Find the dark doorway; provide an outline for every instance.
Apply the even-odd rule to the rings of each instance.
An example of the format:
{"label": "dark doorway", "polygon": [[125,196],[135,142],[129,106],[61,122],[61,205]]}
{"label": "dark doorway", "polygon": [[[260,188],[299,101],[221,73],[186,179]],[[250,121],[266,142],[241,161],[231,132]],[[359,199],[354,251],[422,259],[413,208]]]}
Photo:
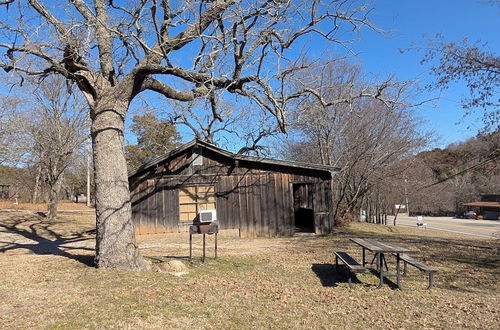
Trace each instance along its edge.
{"label": "dark doorway", "polygon": [[315,233],[314,222],[313,195],[313,187],[312,183],[293,183],[293,190],[295,233]]}

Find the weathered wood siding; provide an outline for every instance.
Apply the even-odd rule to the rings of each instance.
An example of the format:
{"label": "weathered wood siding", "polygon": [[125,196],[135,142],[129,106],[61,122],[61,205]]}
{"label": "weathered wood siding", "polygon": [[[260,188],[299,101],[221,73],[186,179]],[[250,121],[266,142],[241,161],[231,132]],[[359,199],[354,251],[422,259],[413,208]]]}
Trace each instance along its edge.
{"label": "weathered wood siding", "polygon": [[165,163],[160,165],[139,177],[135,177],[130,179],[133,216],[137,234],[187,231],[188,223],[179,223],[179,201],[178,188],[182,186],[195,185],[214,185],[216,193],[217,215],[220,229],[239,229],[241,237],[266,236],[286,236],[293,235],[295,230],[294,215],[293,183],[309,183],[312,187],[312,195],[310,208],[314,210],[315,233],[326,233],[330,232],[332,222],[330,218],[331,182],[328,174],[300,169],[264,166],[259,168],[258,164],[241,162],[235,164],[220,155],[206,151],[203,155],[203,165],[197,167],[190,164],[192,153],[189,149],[185,154],[181,154]]}

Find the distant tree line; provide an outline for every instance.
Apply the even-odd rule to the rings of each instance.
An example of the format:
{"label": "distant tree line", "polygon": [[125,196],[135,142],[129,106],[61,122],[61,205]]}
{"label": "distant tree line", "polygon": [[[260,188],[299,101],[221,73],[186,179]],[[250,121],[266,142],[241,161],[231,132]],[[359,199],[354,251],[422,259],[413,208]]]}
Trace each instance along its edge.
{"label": "distant tree line", "polygon": [[[408,179],[408,195],[411,213],[426,215],[455,215],[464,211],[462,203],[480,200],[480,194],[500,194],[500,131],[472,138],[462,143],[453,144],[443,149],[435,149],[423,152],[407,160],[408,165],[403,175]],[[402,189],[393,188],[393,195],[402,194]]]}
{"label": "distant tree line", "polygon": [[83,103],[82,95],[74,87],[67,85],[64,78],[52,76],[38,81],[25,81],[25,88],[30,92],[21,94],[14,87],[10,94],[4,95],[0,103],[0,118],[2,129],[0,135],[0,184],[9,185],[7,197],[35,203],[43,201],[48,203],[48,217],[57,216],[57,202],[62,198],[71,198],[86,192],[86,177],[89,155],[84,143],[89,140],[89,122],[87,118],[87,106]]}

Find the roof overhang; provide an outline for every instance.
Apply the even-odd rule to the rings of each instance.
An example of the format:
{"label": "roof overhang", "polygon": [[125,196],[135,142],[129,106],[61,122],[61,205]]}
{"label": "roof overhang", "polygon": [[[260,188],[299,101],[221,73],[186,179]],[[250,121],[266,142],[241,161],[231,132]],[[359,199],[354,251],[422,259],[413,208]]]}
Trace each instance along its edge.
{"label": "roof overhang", "polygon": [[496,208],[500,209],[500,203],[498,202],[472,202],[468,203],[463,203],[464,206],[479,207]]}
{"label": "roof overhang", "polygon": [[146,171],[152,167],[169,159],[193,147],[202,147],[229,158],[235,160],[244,162],[257,163],[292,168],[297,169],[312,170],[331,173],[330,174],[340,171],[340,168],[324,165],[300,162],[280,160],[268,158],[251,156],[236,154],[206,142],[195,139],[173,150],[166,154],[156,158],[129,172],[127,176],[131,177]]}

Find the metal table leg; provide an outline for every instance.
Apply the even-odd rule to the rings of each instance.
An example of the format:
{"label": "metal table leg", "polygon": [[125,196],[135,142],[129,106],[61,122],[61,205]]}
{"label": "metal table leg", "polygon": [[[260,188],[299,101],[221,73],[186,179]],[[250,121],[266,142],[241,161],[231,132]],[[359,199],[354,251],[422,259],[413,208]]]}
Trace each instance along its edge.
{"label": "metal table leg", "polygon": [[429,277],[429,284],[427,288],[428,290],[429,288],[429,290],[433,288],[433,272],[430,272],[428,273]]}
{"label": "metal table leg", "polygon": [[401,273],[400,272],[400,255],[398,252],[396,255],[397,260],[396,267],[396,277],[397,285],[399,289],[403,289],[402,288],[400,284]]}
{"label": "metal table leg", "polygon": [[383,261],[383,265],[385,265],[386,272],[387,270],[388,272],[388,268],[385,256],[383,255],[382,257]]}
{"label": "metal table leg", "polygon": [[379,273],[379,284],[377,287],[377,288],[381,288],[383,284],[384,277],[383,266],[382,264],[384,256],[383,253],[377,253],[377,266]]}
{"label": "metal table leg", "polygon": [[362,251],[362,264],[364,268],[366,263],[365,258],[365,249],[363,246]]}

